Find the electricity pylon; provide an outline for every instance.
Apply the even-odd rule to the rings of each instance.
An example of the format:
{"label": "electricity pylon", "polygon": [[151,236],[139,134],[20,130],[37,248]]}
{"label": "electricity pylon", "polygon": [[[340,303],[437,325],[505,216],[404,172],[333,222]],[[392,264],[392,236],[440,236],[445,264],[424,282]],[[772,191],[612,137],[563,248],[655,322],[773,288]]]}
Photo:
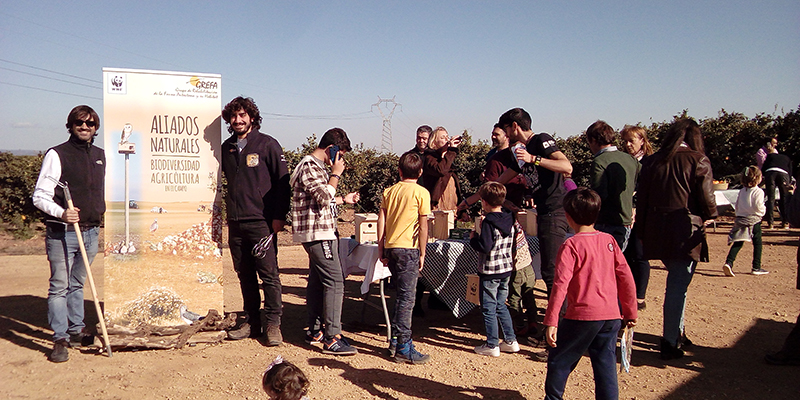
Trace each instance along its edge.
{"label": "electricity pylon", "polygon": [[[380,96],[378,102],[372,105],[372,108],[377,107],[381,114],[383,123],[381,143],[381,152],[393,152],[391,121],[395,109],[399,106],[402,108],[401,104],[395,102],[395,95],[390,99],[381,99]],[[384,113],[384,111],[381,107],[381,103],[386,103],[386,107],[388,114]],[[390,111],[389,109],[389,103],[393,104]]]}

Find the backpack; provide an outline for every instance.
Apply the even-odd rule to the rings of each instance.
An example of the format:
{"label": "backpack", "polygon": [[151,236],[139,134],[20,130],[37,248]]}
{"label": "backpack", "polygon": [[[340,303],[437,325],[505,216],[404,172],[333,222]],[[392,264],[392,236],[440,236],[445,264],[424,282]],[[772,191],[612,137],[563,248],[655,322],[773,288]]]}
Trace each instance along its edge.
{"label": "backpack", "polygon": [[532,259],[524,229],[519,222],[515,220],[512,231],[515,238],[515,245],[512,250],[515,270],[520,270],[532,264]]}

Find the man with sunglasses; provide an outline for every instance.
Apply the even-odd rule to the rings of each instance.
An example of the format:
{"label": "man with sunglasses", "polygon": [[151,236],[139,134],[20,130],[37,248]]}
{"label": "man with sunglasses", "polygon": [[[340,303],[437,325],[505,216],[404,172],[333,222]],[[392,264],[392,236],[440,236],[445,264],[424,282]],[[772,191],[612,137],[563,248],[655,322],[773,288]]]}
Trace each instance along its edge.
{"label": "man with sunglasses", "polygon": [[276,139],[259,131],[262,119],[258,108],[252,98],[240,97],[234,99],[224,107],[222,114],[231,135],[222,145],[222,168],[227,181],[226,208],[229,232],[229,245],[234,267],[239,279],[247,321],[228,333],[228,340],[238,340],[248,338],[258,338],[262,335],[261,306],[261,289],[263,286],[267,346],[278,346],[283,342],[280,328],[282,312],[281,286],[277,257],[277,233],[283,230],[290,205],[290,192],[288,168],[282,148]]}
{"label": "man with sunglasses", "polygon": [[[68,116],[66,126],[70,136],[67,141],[48,150],[45,154],[39,177],[32,197],[34,205],[45,213],[46,237],[46,249],[51,271],[48,294],[48,321],[53,331],[54,347],[48,359],[53,362],[66,362],[69,358],[68,348],[91,344],[94,339],[84,325],[84,299],[83,288],[87,273],[80,250],[74,224],[79,224],[88,259],[91,264],[98,250],[98,231],[102,216],[105,211],[104,183],[105,173],[105,155],[103,150],[93,145],[100,121],[96,112],[89,106],[81,105],[72,109]],[[74,210],[68,209],[65,191],[58,184],[67,184],[72,197]]]}

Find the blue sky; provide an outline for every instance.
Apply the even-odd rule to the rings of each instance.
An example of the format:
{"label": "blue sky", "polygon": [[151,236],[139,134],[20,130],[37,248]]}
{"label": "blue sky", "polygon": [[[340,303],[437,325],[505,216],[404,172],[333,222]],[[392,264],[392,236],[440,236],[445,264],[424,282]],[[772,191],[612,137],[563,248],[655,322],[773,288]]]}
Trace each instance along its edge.
{"label": "blue sky", "polygon": [[222,74],[223,104],[238,95],[252,96],[264,115],[262,130],[276,137],[285,148],[294,149],[313,133],[321,134],[333,125],[345,129],[353,142],[380,149],[382,123],[378,110],[370,107],[381,98],[395,98],[399,104],[392,119],[394,152],[412,148],[414,131],[419,124],[443,125],[453,134],[466,130],[487,141],[493,124],[506,109],[519,106],[531,112],[534,131],[547,131],[563,138],[578,134],[599,118],[619,129],[625,124],[661,122],[686,109],[695,118],[714,117],[720,109],[753,115],[793,110],[800,106],[800,1],[682,1],[660,2],[626,1],[569,1],[307,2],[291,1],[247,2],[147,1],[127,2],[78,0],[70,2],[42,1],[5,2],[0,12],[0,149],[43,150],[67,139],[64,123],[71,107],[88,103],[102,114],[102,67],[112,67]]}

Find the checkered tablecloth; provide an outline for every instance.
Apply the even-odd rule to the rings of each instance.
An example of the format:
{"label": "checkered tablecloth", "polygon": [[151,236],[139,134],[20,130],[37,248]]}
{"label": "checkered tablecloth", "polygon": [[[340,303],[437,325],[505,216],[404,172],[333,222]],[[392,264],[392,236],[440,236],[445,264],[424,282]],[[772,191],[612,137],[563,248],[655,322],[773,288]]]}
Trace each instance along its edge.
{"label": "checkered tablecloth", "polygon": [[[425,264],[421,274],[421,280],[432,292],[450,308],[457,319],[464,316],[478,306],[466,300],[467,274],[477,274],[478,253],[470,247],[467,240],[439,240],[427,244],[426,251]],[[527,236],[529,247],[534,264],[540,259],[538,239],[534,236]],[[535,268],[539,278],[539,268]]]}

